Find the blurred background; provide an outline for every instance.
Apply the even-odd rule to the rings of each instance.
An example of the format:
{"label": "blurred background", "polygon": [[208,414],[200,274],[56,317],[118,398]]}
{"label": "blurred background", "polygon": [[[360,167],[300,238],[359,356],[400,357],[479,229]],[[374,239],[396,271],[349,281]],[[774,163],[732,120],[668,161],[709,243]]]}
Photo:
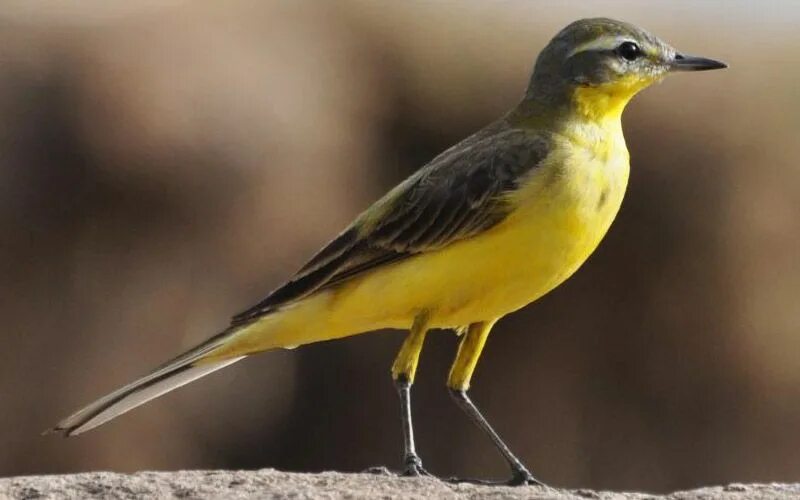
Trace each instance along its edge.
{"label": "blurred background", "polygon": [[[581,271],[549,296],[498,323],[476,375],[472,396],[537,476],[551,485],[662,491],[716,483],[800,480],[800,258],[800,124],[798,78],[800,3],[786,1],[541,1],[241,1],[0,1],[0,336],[0,476],[102,470],[273,467],[292,471],[359,470],[376,464],[399,465],[401,448],[398,406],[388,371],[403,334],[387,332],[258,356],[177,391],[85,436],[68,440],[38,434],[60,418],[226,326],[229,317],[264,297],[373,200],[439,152],[511,108],[521,96],[536,54],[553,34],[576,18],[603,15],[639,23],[685,51],[730,62],[728,71],[676,76],[636,98],[623,120],[632,159],[631,181],[623,208],[607,238]],[[458,340],[447,331],[429,336],[413,396],[419,447],[427,468],[436,473],[505,478],[506,466],[490,444],[451,403],[443,386]]]}

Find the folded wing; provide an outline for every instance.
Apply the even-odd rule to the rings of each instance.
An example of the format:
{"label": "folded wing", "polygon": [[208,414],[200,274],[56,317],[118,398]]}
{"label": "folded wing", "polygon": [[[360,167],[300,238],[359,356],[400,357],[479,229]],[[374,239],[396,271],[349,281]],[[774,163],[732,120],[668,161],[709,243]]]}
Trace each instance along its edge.
{"label": "folded wing", "polygon": [[366,211],[350,226],[319,252],[289,281],[251,308],[234,317],[233,326],[245,324],[269,312],[301,299],[319,290],[331,287],[380,267],[475,236],[501,222],[511,211],[507,198],[547,155],[548,143],[544,136],[516,129],[508,129],[481,137],[469,139],[445,152],[390,192]]}

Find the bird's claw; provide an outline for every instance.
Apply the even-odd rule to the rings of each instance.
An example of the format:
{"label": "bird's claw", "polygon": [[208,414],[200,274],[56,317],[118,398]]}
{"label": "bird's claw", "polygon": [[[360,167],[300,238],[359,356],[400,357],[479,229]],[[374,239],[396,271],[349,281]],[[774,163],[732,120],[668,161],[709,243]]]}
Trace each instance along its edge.
{"label": "bird's claw", "polygon": [[452,477],[444,480],[447,482],[454,483],[465,483],[488,486],[535,486],[546,487],[546,485],[537,479],[529,472],[525,469],[513,471],[512,478],[506,481],[498,481],[470,478],[462,478]]}
{"label": "bird's claw", "polygon": [[433,475],[423,468],[421,459],[416,455],[408,455],[405,460],[404,467],[402,475],[406,477],[433,477]]}
{"label": "bird's claw", "polygon": [[370,467],[364,470],[364,473],[389,476],[416,477],[436,477],[423,468],[421,459],[416,455],[410,455],[405,459],[403,468],[400,473],[395,473],[385,466],[376,466]]}
{"label": "bird's claw", "polygon": [[474,478],[449,477],[443,480],[446,482],[456,484],[463,483],[479,485],[490,486],[502,485],[504,483],[496,481],[486,480]]}
{"label": "bird's claw", "polygon": [[545,486],[545,484],[535,478],[528,470],[523,467],[517,470],[514,470],[512,477],[507,484],[511,486],[531,485],[532,486]]}

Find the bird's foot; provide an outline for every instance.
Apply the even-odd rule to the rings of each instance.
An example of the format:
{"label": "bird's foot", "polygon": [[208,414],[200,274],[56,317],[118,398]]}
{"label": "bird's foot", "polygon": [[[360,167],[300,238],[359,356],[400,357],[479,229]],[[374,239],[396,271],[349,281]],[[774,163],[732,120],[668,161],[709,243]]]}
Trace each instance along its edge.
{"label": "bird's foot", "polygon": [[486,480],[474,478],[450,477],[443,480],[446,482],[456,484],[464,483],[471,484],[487,486],[493,486],[502,485],[507,484],[501,481]]}
{"label": "bird's foot", "polygon": [[435,477],[423,468],[421,459],[415,454],[407,456],[404,463],[404,467],[402,475],[406,477]]}
{"label": "bird's foot", "polygon": [[393,476],[414,477],[436,477],[423,468],[421,459],[416,455],[409,455],[405,460],[403,470],[398,473],[394,472],[385,466],[375,466],[367,468],[364,472],[369,474]]}
{"label": "bird's foot", "polygon": [[547,486],[537,479],[526,469],[523,466],[521,469],[515,470],[513,472],[512,478],[506,483],[510,486],[520,486],[524,485],[541,486]]}
{"label": "bird's foot", "polygon": [[470,478],[462,478],[452,477],[444,480],[451,483],[465,483],[489,486],[522,486],[526,485],[533,486],[539,486],[546,487],[546,485],[537,479],[526,469],[523,467],[513,471],[511,479],[504,481],[489,480]]}

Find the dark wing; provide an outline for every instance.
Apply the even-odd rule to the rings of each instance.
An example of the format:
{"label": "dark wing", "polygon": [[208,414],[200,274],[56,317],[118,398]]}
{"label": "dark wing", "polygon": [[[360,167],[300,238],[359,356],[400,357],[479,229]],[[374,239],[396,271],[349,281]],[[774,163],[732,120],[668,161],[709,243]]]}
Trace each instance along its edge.
{"label": "dark wing", "polygon": [[234,317],[233,326],[247,323],[262,315],[307,296],[316,291],[334,286],[377,267],[405,259],[414,255],[441,248],[454,242],[477,235],[502,221],[510,211],[505,195],[515,190],[526,177],[546,157],[549,144],[545,136],[519,130],[507,130],[474,136],[446,151],[390,192],[361,215],[353,224],[319,252],[288,282],[253,307]]}

